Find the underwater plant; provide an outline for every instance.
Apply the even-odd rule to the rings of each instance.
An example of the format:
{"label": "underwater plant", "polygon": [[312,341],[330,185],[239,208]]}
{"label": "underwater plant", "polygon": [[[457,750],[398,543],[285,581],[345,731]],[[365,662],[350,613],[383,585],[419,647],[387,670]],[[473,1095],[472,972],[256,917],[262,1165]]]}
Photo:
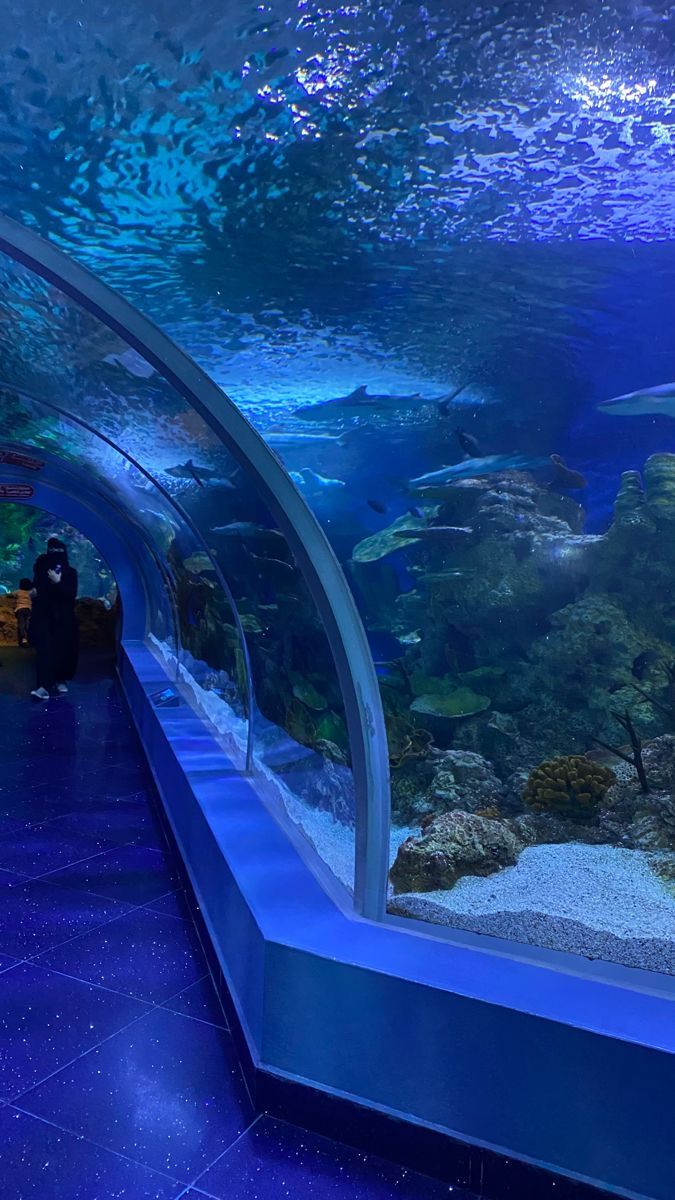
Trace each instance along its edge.
{"label": "underwater plant", "polygon": [[613,771],[580,755],[568,755],[545,761],[531,772],[523,793],[523,801],[535,812],[551,812],[586,819],[594,813],[610,786],[617,780]]}
{"label": "underwater plant", "polygon": [[647,778],[642,755],[643,747],[642,742],[636,730],[628,711],[623,714],[613,712],[612,714],[628,734],[631,748],[630,754],[619,748],[614,747],[597,738],[592,739],[598,745],[635,768],[642,792],[646,795],[650,790]]}

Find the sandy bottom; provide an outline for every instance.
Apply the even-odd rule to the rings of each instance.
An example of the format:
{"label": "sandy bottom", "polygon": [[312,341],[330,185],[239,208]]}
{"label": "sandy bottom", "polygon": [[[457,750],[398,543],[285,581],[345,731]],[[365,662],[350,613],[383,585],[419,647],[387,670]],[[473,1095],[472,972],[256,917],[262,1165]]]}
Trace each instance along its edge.
{"label": "sandy bottom", "polygon": [[530,847],[523,851],[517,864],[487,878],[465,877],[451,890],[399,895],[392,900],[390,908],[398,914],[491,935],[647,969],[675,974],[675,895],[651,869],[647,853],[605,846],[567,844]]}

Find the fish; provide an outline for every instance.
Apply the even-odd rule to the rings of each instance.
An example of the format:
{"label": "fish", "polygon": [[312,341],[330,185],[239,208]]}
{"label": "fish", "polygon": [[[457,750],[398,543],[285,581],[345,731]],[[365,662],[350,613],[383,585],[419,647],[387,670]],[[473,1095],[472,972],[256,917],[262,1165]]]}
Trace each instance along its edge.
{"label": "fish", "polygon": [[132,349],[130,348],[122,352],[109,354],[104,357],[103,361],[109,364],[119,366],[133,375],[138,378],[149,378],[158,373],[153,366]]}
{"label": "fish", "polygon": [[293,416],[306,420],[317,422],[328,421],[368,415],[372,413],[395,412],[432,403],[417,393],[398,395],[387,393],[368,393],[367,386],[361,385],[348,394],[315,404],[304,405],[294,411]]}
{"label": "fish", "polygon": [[403,645],[415,645],[421,642],[422,639],[420,630],[415,630],[405,634],[396,635],[396,640]]}
{"label": "fish", "polygon": [[460,446],[467,456],[472,457],[476,457],[480,456],[480,446],[477,439],[472,435],[464,431],[461,427],[457,427],[454,432]]}
{"label": "fish", "polygon": [[411,506],[408,511],[412,516],[418,519],[424,519],[425,513],[423,509],[417,506]]}
{"label": "fish", "polygon": [[429,526],[422,528],[392,530],[393,537],[419,540],[448,542],[464,541],[474,536],[473,528],[468,527],[446,526]]}
{"label": "fish", "polygon": [[346,486],[345,481],[337,478],[324,477],[308,467],[304,467],[297,471],[293,471],[289,472],[290,476],[298,487],[318,492],[342,488]]}
{"label": "fish", "polygon": [[597,410],[608,415],[630,416],[635,415],[660,414],[671,417],[675,417],[675,383],[668,383],[654,387],[642,389],[603,401],[597,406]]}
{"label": "fish", "polygon": [[374,511],[379,514],[382,515],[386,514],[387,508],[385,504],[378,500],[374,499],[368,499],[367,502],[368,506]]}
{"label": "fish", "polygon": [[551,454],[550,459],[555,471],[554,478],[550,486],[553,487],[558,486],[565,489],[574,490],[584,489],[588,486],[586,478],[579,472],[568,467],[560,455],[556,454]]}
{"label": "fish", "polygon": [[284,542],[285,540],[280,531],[264,527],[256,524],[250,521],[233,521],[225,525],[211,528],[211,532],[223,536],[231,536],[279,539]]}
{"label": "fish", "polygon": [[454,400],[465,390],[468,385],[464,384],[437,402],[439,413],[442,417],[449,417],[452,413],[452,405]]}
{"label": "fish", "polygon": [[631,670],[634,677],[639,680],[643,680],[648,671],[660,661],[661,657],[658,652],[651,650],[645,650],[635,657]]}
{"label": "fish", "polygon": [[456,569],[448,569],[443,571],[433,572],[423,572],[418,575],[418,578],[427,585],[440,585],[465,578],[473,572],[458,568]]}
{"label": "fish", "polygon": [[264,439],[269,446],[276,450],[289,451],[318,446],[328,446],[344,448],[346,435],[342,435],[299,431],[287,431],[276,429],[263,434]]}
{"label": "fish", "polygon": [[490,474],[516,470],[516,471],[538,469],[548,464],[546,458],[530,457],[514,453],[510,455],[495,455],[466,459],[461,462],[418,477],[410,481],[410,487],[423,487],[427,485],[438,485],[455,479],[470,478]]}
{"label": "fish", "polygon": [[258,555],[250,551],[248,556],[255,564],[259,564],[258,569],[263,575],[271,578],[280,577],[285,580],[288,577],[295,578],[297,571],[293,565],[277,558]]}
{"label": "fish", "polygon": [[230,479],[220,478],[217,471],[200,465],[196,466],[191,459],[182,464],[164,469],[165,473],[173,477],[183,479],[190,479],[197,483],[199,487],[205,487],[204,479],[220,486],[234,489],[235,486]]}

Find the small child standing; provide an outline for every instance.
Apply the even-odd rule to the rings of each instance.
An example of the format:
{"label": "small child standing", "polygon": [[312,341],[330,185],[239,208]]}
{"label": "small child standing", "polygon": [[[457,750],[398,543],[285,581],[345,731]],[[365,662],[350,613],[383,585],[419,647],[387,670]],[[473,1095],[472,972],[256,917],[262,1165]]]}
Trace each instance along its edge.
{"label": "small child standing", "polygon": [[22,647],[28,644],[28,636],[32,606],[31,592],[32,588],[32,581],[27,578],[22,578],[16,594],[15,612],[17,621],[18,646]]}

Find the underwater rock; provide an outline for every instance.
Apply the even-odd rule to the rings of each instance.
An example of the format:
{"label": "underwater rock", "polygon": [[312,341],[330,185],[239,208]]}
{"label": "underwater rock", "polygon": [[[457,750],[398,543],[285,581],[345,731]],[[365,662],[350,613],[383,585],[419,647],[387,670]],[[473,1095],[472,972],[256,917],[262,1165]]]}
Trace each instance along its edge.
{"label": "underwater rock", "polygon": [[614,505],[614,529],[643,531],[649,524],[650,519],[646,504],[640,473],[636,471],[628,471],[621,474],[620,486]]}
{"label": "underwater rock", "polygon": [[540,759],[587,750],[593,736],[613,744],[617,739],[617,724],[611,712],[628,709],[644,741],[663,732],[665,717],[636,691],[633,665],[637,657],[648,649],[664,660],[673,651],[670,647],[633,623],[615,599],[600,593],[590,594],[550,615],[549,629],[529,645],[527,662],[513,668],[510,680],[510,697],[521,731],[536,744]]}
{"label": "underwater rock", "polygon": [[494,772],[491,763],[479,754],[470,751],[453,749],[434,752],[432,760],[434,774],[427,795],[430,811],[438,813],[456,808],[473,813],[482,808],[500,808],[505,792],[504,786]]}
{"label": "underwater rock", "polygon": [[660,453],[653,455],[647,459],[643,472],[645,495],[647,507],[658,523],[671,525],[675,524],[675,454]]}
{"label": "underwater rock", "polygon": [[522,845],[510,827],[504,822],[461,811],[453,811],[430,819],[424,826],[420,835],[409,837],[400,847],[390,875],[395,892],[424,892],[452,888],[459,878],[466,875],[486,876],[516,862]]}

